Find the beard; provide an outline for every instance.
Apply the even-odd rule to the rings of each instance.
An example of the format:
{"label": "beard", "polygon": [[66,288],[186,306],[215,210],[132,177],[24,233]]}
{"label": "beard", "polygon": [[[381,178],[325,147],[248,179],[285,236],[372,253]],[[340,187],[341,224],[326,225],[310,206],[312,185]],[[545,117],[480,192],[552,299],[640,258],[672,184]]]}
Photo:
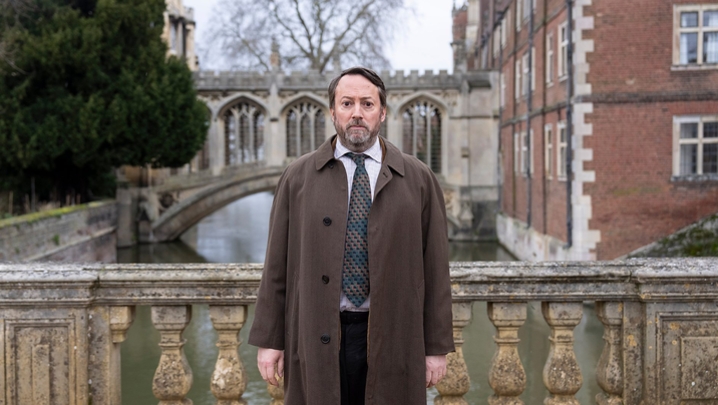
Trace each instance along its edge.
{"label": "beard", "polygon": [[[334,120],[333,120],[338,136],[344,146],[353,152],[362,152],[369,148],[375,141],[378,136],[380,129],[380,121],[374,128],[370,128],[367,123],[362,120],[350,120],[344,128]],[[352,127],[360,126],[362,128],[352,128]]]}

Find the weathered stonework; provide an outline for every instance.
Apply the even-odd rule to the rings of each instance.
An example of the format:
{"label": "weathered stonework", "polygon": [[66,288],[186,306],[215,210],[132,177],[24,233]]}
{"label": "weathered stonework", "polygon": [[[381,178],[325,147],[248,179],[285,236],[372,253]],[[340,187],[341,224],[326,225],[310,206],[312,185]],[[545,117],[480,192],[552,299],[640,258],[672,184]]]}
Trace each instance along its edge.
{"label": "weathered stonework", "polygon": [[74,262],[116,262],[116,247],[117,207],[114,201],[100,202],[68,207],[0,220],[0,261],[51,261]]}
{"label": "weathered stonework", "polygon": [[[604,326],[604,353],[596,365],[598,382],[603,391],[596,400],[603,405],[678,405],[684,403],[714,403],[718,398],[716,386],[718,327],[718,259],[651,259],[621,262],[501,263],[451,263],[451,269],[456,352],[450,356],[447,378],[436,387],[441,395],[435,403],[463,404],[468,385],[462,346],[462,330],[471,320],[471,301],[487,301],[490,319],[496,326],[496,353],[490,367],[490,385],[495,389],[490,404],[517,404],[527,381],[515,348],[517,332],[526,318],[526,301],[541,301],[544,316],[550,327],[551,348],[544,373],[550,404],[576,404],[574,396],[582,381],[573,350],[573,328],[581,321],[584,301],[595,301],[597,313]],[[244,325],[246,306],[255,301],[262,270],[260,265],[213,264],[155,265],[34,264],[0,264],[0,389],[7,404],[120,405],[119,348],[132,322],[135,305],[152,305],[153,323],[160,330],[162,354],[154,380],[154,392],[162,404],[189,404],[185,397],[193,374],[182,353],[182,331],[189,321],[189,305],[209,303],[212,322],[218,333],[219,356],[210,388],[220,404],[243,404],[244,371],[237,355],[237,335]],[[283,403],[282,389],[272,389],[273,405]]]}

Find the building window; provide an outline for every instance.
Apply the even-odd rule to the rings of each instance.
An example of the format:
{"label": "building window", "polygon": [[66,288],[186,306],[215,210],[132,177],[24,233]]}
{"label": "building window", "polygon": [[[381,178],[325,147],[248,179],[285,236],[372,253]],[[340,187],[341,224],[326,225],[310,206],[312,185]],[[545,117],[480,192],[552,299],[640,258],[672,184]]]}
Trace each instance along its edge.
{"label": "building window", "polygon": [[568,144],[566,126],[566,122],[560,122],[557,126],[559,136],[557,148],[557,176],[559,180],[566,180],[567,176],[568,152]]}
{"label": "building window", "polygon": [[521,87],[522,83],[522,79],[521,60],[517,58],[515,62],[515,81],[514,85],[515,93],[515,99],[517,99],[521,96],[522,92],[522,88]]}
{"label": "building window", "polygon": [[321,107],[311,102],[305,101],[293,105],[288,111],[286,120],[287,132],[287,157],[298,157],[314,150],[323,143],[326,137],[325,132],[325,114]]}
{"label": "building window", "polygon": [[558,57],[558,78],[565,78],[568,72],[568,38],[567,23],[564,23],[559,26],[558,49],[559,52]]}
{"label": "building window", "polygon": [[506,88],[505,75],[501,74],[500,85],[500,107],[505,107],[505,92]]}
{"label": "building window", "polygon": [[506,15],[502,18],[501,25],[501,47],[505,49],[507,42],[507,38],[508,32],[510,28],[509,26],[510,24],[510,11],[507,9]]}
{"label": "building window", "polygon": [[440,110],[430,102],[421,100],[413,102],[403,110],[403,152],[414,155],[420,160],[427,164],[435,173],[441,173],[442,163],[442,118]]}
{"label": "building window", "polygon": [[685,65],[702,65],[718,63],[718,4],[705,5],[679,6],[674,7],[674,30],[677,48],[674,44],[674,64]]}
{"label": "building window", "polygon": [[546,83],[552,83],[553,77],[553,62],[554,54],[553,37],[553,33],[547,33],[546,40],[546,59],[545,63],[546,69]]}
{"label": "building window", "polygon": [[522,67],[521,86],[521,96],[526,96],[528,92],[529,70],[528,56],[529,56],[527,51],[522,57],[521,62]]}
{"label": "building window", "polygon": [[516,0],[516,22],[515,20],[516,26],[516,32],[519,32],[521,29],[523,17],[522,19],[522,5],[523,1],[522,0],[518,0],[517,2]]}
{"label": "building window", "polygon": [[493,58],[497,58],[499,53],[500,47],[500,32],[501,28],[497,27],[494,31],[492,39],[493,39],[492,43],[493,47]]}
{"label": "building window", "polygon": [[518,174],[520,171],[521,151],[521,147],[519,135],[518,133],[514,133],[513,135],[514,155],[514,173]]}
{"label": "building window", "polygon": [[225,134],[225,165],[229,166],[264,160],[264,133],[265,114],[261,108],[253,103],[244,101],[237,104],[227,110],[223,115]]}
{"label": "building window", "polygon": [[529,135],[533,141],[533,130],[528,132],[521,132],[520,137],[521,144],[520,153],[520,168],[522,176],[527,176],[529,171],[533,174],[533,153],[530,152],[529,147]]}
{"label": "building window", "polygon": [[544,128],[544,157],[545,173],[547,178],[550,179],[553,177],[554,172],[553,165],[554,167],[553,148],[553,128],[552,124],[547,124]]}
{"label": "building window", "polygon": [[709,175],[718,175],[718,116],[688,116],[686,117],[674,117],[674,176]]}

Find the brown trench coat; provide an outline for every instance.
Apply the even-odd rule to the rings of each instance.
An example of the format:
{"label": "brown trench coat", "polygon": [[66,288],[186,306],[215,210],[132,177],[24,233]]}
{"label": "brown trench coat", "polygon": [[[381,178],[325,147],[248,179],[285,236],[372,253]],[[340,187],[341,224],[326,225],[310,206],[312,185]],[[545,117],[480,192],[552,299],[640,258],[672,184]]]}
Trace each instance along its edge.
{"label": "brown trench coat", "polygon": [[[259,347],[285,350],[285,405],[338,405],[340,401],[339,353],[340,341],[339,307],[348,202],[347,179],[343,164],[334,158],[333,138],[289,165],[279,181],[271,213],[268,247],[249,343]],[[382,139],[384,156],[369,217],[368,238],[371,305],[369,324],[366,404],[407,405],[426,404],[425,373],[425,356],[445,354],[453,350],[451,300],[445,208],[442,191],[435,177],[426,165]]]}

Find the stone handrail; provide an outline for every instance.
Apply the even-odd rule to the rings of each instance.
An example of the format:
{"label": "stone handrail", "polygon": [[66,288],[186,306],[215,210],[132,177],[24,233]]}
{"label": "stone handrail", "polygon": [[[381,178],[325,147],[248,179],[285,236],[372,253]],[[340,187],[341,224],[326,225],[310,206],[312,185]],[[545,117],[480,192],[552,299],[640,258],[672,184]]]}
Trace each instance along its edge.
{"label": "stone handrail", "polygon": [[[469,380],[462,348],[462,330],[471,320],[471,302],[486,300],[489,318],[496,328],[496,351],[490,366],[489,383],[494,393],[488,400],[489,404],[523,404],[519,397],[526,387],[526,375],[517,349],[518,331],[527,318],[527,301],[542,301],[542,313],[550,329],[550,351],[544,367],[543,380],[549,393],[544,404],[578,404],[575,395],[583,383],[573,346],[573,330],[583,317],[583,301],[595,301],[597,314],[604,326],[604,350],[595,370],[602,392],[595,397],[598,404],[647,405],[651,404],[714,403],[718,397],[716,375],[718,367],[718,259],[671,259],[618,262],[502,263],[451,263],[454,333],[457,351],[449,356],[449,372],[439,386],[435,404],[467,404],[463,397],[469,390]],[[189,322],[192,304],[209,304],[211,321],[218,334],[219,354],[210,387],[220,405],[241,404],[247,378],[238,351],[238,334],[247,319],[247,306],[255,301],[262,265],[206,264],[158,265],[0,264],[0,323],[3,329],[1,351],[4,398],[16,398],[18,403],[49,404],[60,403],[81,404],[85,403],[120,405],[120,347],[133,320],[135,305],[152,305],[152,321],[160,334],[161,357],[153,382],[153,391],[161,405],[192,404],[186,396],[192,381],[192,371],[184,357],[182,332]],[[274,404],[282,404],[282,390],[269,390]]]}

